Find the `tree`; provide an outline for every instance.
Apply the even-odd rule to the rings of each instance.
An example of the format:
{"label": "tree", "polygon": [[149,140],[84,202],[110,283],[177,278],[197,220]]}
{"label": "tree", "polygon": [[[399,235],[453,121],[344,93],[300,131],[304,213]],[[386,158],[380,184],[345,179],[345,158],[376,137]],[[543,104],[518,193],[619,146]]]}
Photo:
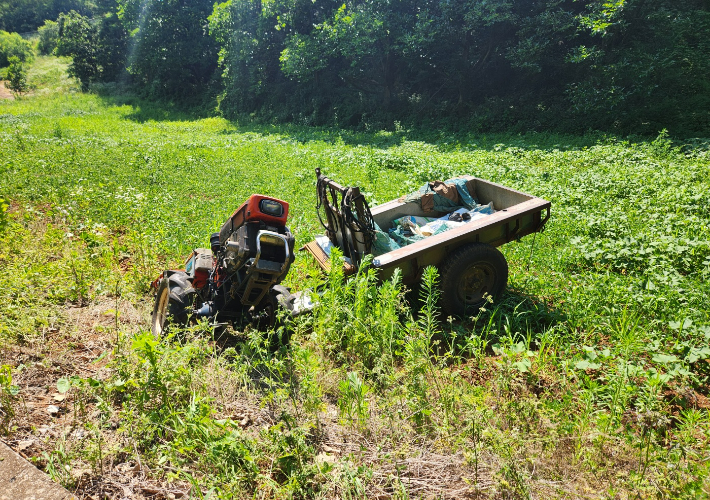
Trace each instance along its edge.
{"label": "tree", "polygon": [[215,6],[209,27],[219,46],[224,88],[220,108],[228,114],[258,111],[280,119],[314,118],[319,124],[338,113],[338,123],[358,124],[366,114],[387,121],[411,118],[474,122],[480,128],[583,130],[594,128],[651,133],[678,123],[693,135],[705,135],[710,127],[710,8],[707,0],[656,0],[361,0],[230,0]]}
{"label": "tree", "polygon": [[91,20],[75,11],[71,11],[67,14],[62,14],[58,19],[59,31],[59,38],[57,46],[57,55],[72,56],[72,61],[68,70],[69,74],[79,79],[83,90],[87,89],[90,83],[98,80],[101,72],[97,55],[98,28]]}
{"label": "tree", "polygon": [[116,13],[110,12],[103,16],[99,24],[97,40],[97,60],[100,66],[99,81],[106,82],[119,81],[126,73],[126,69],[128,50],[129,35],[123,24]]}
{"label": "tree", "polygon": [[411,31],[418,6],[417,1],[401,0],[359,0],[345,3],[334,9],[307,35],[296,33],[288,37],[285,48],[281,55],[282,69],[290,76],[307,81],[327,66],[336,71],[342,83],[353,91],[372,97],[379,107],[389,108],[396,95],[404,84],[404,47],[407,35]]}
{"label": "tree", "polygon": [[57,22],[48,20],[44,24],[38,28],[39,40],[37,47],[38,52],[43,55],[51,54],[56,49],[59,37],[59,26]]}
{"label": "tree", "polygon": [[11,56],[9,59],[10,65],[8,69],[7,76],[9,83],[9,88],[13,93],[22,94],[28,90],[27,79],[27,74],[22,62],[17,56]]}
{"label": "tree", "polygon": [[33,52],[31,44],[16,33],[9,33],[4,31],[0,31],[0,67],[6,67],[10,64],[9,59],[12,57],[16,57],[22,62],[28,62],[33,56]]}
{"label": "tree", "polygon": [[58,20],[59,32],[59,38],[56,51],[57,55],[67,55],[73,57],[69,69],[69,73],[80,80],[83,89],[87,89],[90,83],[116,81],[125,70],[128,35],[123,25],[115,14],[109,13],[97,20],[91,20],[73,11],[67,14],[62,14]]}
{"label": "tree", "polygon": [[494,0],[487,2],[472,0],[453,0],[449,2],[427,1],[417,15],[416,23],[406,47],[410,62],[414,65],[416,91],[430,98],[434,96],[461,105],[468,102],[474,97],[480,98],[491,93],[493,89],[500,90],[498,78],[505,80],[509,75],[509,66],[504,59],[505,52],[514,40],[514,28],[517,18],[512,0]]}
{"label": "tree", "polygon": [[279,67],[279,54],[283,48],[285,33],[279,24],[279,11],[267,7],[277,7],[273,4],[268,5],[260,0],[232,0],[216,5],[209,19],[211,34],[222,48],[219,54],[219,63],[223,70],[222,76],[225,89],[220,102],[220,109],[229,116],[264,108],[281,101],[282,108],[287,107],[284,102],[292,88],[278,90],[280,85],[289,82],[283,76]]}
{"label": "tree", "polygon": [[166,0],[146,2],[138,0],[119,0],[119,16],[126,30],[131,33],[128,50],[130,56],[127,68],[136,83],[148,97],[188,99],[200,93],[210,81],[217,67],[218,47],[214,40],[209,36],[207,20],[213,9],[213,0]]}
{"label": "tree", "polygon": [[578,116],[591,117],[596,128],[614,127],[623,131],[639,133],[654,133],[665,128],[693,135],[707,133],[710,127],[710,81],[707,77],[710,71],[710,7],[701,0],[678,2],[667,0],[648,2],[643,0],[609,1],[594,0],[587,3],[584,15],[580,17],[580,30],[582,34],[569,58],[569,66],[576,66],[576,77],[570,85],[567,93],[574,113]]}
{"label": "tree", "polygon": [[0,29],[12,32],[25,33],[33,31],[42,26],[45,20],[56,20],[61,13],[66,13],[74,10],[83,15],[90,16],[96,13],[96,0],[0,0]]}

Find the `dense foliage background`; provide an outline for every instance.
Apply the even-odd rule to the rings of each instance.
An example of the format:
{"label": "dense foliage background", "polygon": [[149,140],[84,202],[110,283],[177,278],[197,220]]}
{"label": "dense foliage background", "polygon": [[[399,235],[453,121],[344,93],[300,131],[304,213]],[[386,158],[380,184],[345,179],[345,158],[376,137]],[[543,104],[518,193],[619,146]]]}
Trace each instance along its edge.
{"label": "dense foliage background", "polygon": [[35,30],[47,20],[54,20],[62,13],[74,10],[85,15],[92,15],[98,12],[103,8],[108,8],[111,4],[111,0],[2,0],[0,4],[0,29],[11,32],[15,32],[24,34]]}
{"label": "dense foliage background", "polygon": [[[28,83],[37,87],[30,96],[0,100],[0,436],[79,497],[156,499],[155,491],[167,491],[177,498],[247,499],[474,498],[484,499],[581,498],[697,499],[710,497],[710,190],[710,140],[673,141],[666,135],[625,140],[600,132],[581,135],[465,133],[411,129],[364,131],[203,118],[132,95],[81,93],[65,72],[68,59],[40,55],[29,65]],[[148,286],[164,268],[179,268],[192,248],[207,246],[210,234],[253,192],[277,196],[289,202],[289,224],[298,248],[323,231],[316,214],[315,167],[344,185],[359,185],[373,206],[398,197],[430,180],[472,174],[552,201],[552,214],[544,232],[500,247],[509,265],[509,290],[474,317],[453,320],[439,314],[436,270],[428,267],[422,283],[407,293],[398,278],[379,284],[373,269],[345,281],[339,266],[325,276],[311,258],[299,251],[285,284],[294,290],[323,289],[316,311],[293,322],[290,342],[274,347],[284,330],[263,334],[252,329],[214,329],[206,322],[156,340],[147,328],[153,302]]]}
{"label": "dense foliage background", "polygon": [[[686,2],[633,0],[457,0],[443,1],[421,0],[273,0],[231,0],[217,5],[210,0],[55,0],[51,1],[0,3],[0,28],[10,31],[34,30],[45,20],[58,19],[59,53],[73,56],[72,72],[86,87],[95,82],[131,83],[145,96],[218,108],[228,118],[255,113],[270,120],[352,127],[392,126],[394,121],[479,130],[551,130],[574,132],[598,129],[623,133],[656,134],[665,127],[675,136],[700,136],[710,131],[710,6],[707,0],[691,0]],[[46,37],[58,28],[49,23],[43,27],[42,52],[47,52]]]}

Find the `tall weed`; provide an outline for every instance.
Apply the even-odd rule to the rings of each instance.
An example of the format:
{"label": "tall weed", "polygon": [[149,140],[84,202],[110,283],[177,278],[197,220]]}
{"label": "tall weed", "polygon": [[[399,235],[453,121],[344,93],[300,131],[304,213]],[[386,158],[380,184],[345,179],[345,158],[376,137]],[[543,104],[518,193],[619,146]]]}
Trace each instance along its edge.
{"label": "tall weed", "polygon": [[391,279],[379,286],[375,269],[371,268],[369,257],[361,265],[356,276],[346,281],[342,273],[342,259],[336,249],[331,258],[333,263],[324,293],[314,314],[313,335],[320,347],[337,361],[353,366],[361,366],[371,378],[383,382],[393,372],[406,332],[401,320],[408,312],[401,283],[401,273],[397,271]]}

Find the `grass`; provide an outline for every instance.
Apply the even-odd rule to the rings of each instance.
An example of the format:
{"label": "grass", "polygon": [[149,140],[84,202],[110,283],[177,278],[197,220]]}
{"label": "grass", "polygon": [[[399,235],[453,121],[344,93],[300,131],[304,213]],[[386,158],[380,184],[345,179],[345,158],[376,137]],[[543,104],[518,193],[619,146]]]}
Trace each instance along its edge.
{"label": "grass", "polygon": [[[56,479],[81,494],[111,497],[128,489],[138,496],[187,494],[193,498],[459,498],[465,494],[487,498],[648,498],[708,498],[710,312],[710,141],[703,139],[673,141],[663,131],[654,139],[587,136],[524,135],[452,136],[430,131],[393,130],[369,133],[229,122],[217,117],[195,117],[126,96],[110,97],[74,92],[56,59],[41,57],[31,71],[39,83],[34,95],[0,103],[0,226],[0,397],[4,438]],[[296,323],[290,344],[273,353],[268,339],[250,329],[216,339],[200,325],[177,338],[153,339],[147,331],[148,283],[165,267],[177,265],[192,248],[207,245],[208,237],[245,198],[256,192],[286,199],[291,205],[290,225],[300,247],[320,232],[315,212],[315,166],[344,185],[360,185],[373,206],[413,190],[425,181],[470,173],[553,201],[552,218],[545,233],[502,247],[510,266],[509,292],[472,319],[452,322],[439,314],[436,270],[428,270],[422,288],[408,294],[396,278],[379,286],[370,270],[345,283],[337,272],[323,277],[305,255],[299,255],[286,283],[298,290],[323,283],[326,291],[317,313]],[[60,411],[47,414],[50,402]]]}

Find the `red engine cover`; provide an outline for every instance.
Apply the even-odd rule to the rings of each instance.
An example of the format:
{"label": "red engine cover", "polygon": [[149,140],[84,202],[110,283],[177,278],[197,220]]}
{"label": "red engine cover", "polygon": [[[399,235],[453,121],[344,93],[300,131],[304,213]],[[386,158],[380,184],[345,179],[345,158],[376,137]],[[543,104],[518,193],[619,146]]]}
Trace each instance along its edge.
{"label": "red engine cover", "polygon": [[287,219],[289,206],[287,202],[268,196],[257,194],[252,194],[248,200],[237,209],[221,228],[220,233],[220,242],[224,243],[234,230],[242,226],[245,222],[256,221],[260,221],[273,226],[285,226]]}

